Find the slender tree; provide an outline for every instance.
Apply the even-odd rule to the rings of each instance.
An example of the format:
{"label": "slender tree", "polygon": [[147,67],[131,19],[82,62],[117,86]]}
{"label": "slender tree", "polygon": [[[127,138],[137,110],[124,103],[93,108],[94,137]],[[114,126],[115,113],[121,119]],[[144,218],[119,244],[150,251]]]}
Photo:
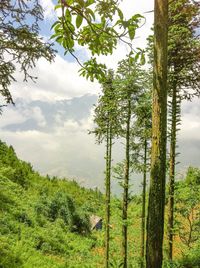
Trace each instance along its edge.
{"label": "slender tree", "polygon": [[169,48],[168,53],[169,83],[169,94],[171,98],[170,105],[170,148],[169,171],[169,199],[168,222],[168,257],[171,261],[173,257],[174,211],[174,194],[175,174],[177,137],[178,126],[180,122],[181,99],[191,99],[195,96],[199,96],[200,92],[200,76],[199,72],[200,64],[200,42],[198,34],[196,32],[200,24],[200,3],[188,0],[180,0],[175,2],[174,1],[170,2],[169,9]]}
{"label": "slender tree", "polygon": [[106,189],[105,193],[106,197],[105,208],[105,268],[109,267],[109,262],[110,262],[109,258],[110,242],[110,218],[111,212],[110,208],[111,196],[111,172],[112,150],[113,138],[118,135],[119,129],[117,118],[118,117],[117,112],[117,97],[116,90],[113,84],[114,78],[114,73],[110,69],[102,85],[102,94],[99,99],[97,107],[95,109],[95,117],[94,121],[97,126],[93,132],[95,133],[98,143],[105,141],[106,145],[106,154],[105,159],[106,159],[105,182],[105,189]]}
{"label": "slender tree", "polygon": [[135,170],[143,173],[142,192],[142,202],[141,225],[141,250],[140,254],[141,258],[141,268],[143,268],[145,263],[144,261],[145,253],[145,236],[146,206],[146,193],[147,177],[147,173],[149,170],[149,160],[150,150],[151,124],[151,110],[152,112],[151,106],[152,102],[151,97],[151,91],[147,88],[149,88],[151,79],[147,75],[148,82],[145,89],[144,93],[140,97],[138,103],[135,110],[134,135],[134,139],[136,139],[133,144],[134,150],[138,152],[133,154],[133,165]]}
{"label": "slender tree", "polygon": [[123,268],[127,268],[128,262],[127,258],[128,256],[128,244],[127,240],[128,222],[127,224],[128,216],[128,212],[129,192],[129,180],[130,160],[130,132],[131,114],[131,91],[127,92],[127,105],[126,110],[127,108],[126,128],[126,136],[125,155],[125,160],[124,179],[124,189],[123,193],[122,218],[123,222],[122,229],[122,247],[123,253],[122,251],[123,257]]}
{"label": "slender tree", "polygon": [[128,267],[128,236],[127,238],[128,230],[128,212],[130,180],[131,152],[131,137],[133,133],[132,129],[133,125],[134,110],[139,97],[142,91],[143,81],[143,73],[140,65],[133,61],[129,59],[121,61],[118,68],[118,77],[117,86],[119,89],[119,104],[121,113],[120,114],[122,129],[121,135],[125,140],[125,153],[124,168],[123,181],[122,186],[123,186],[122,209],[122,257],[123,267],[126,268]]}
{"label": "slender tree", "polygon": [[169,49],[168,53],[169,57],[169,92],[171,97],[170,108],[171,123],[170,138],[170,148],[169,171],[169,201],[168,224],[168,257],[171,261],[173,257],[174,209],[174,188],[175,178],[176,154],[177,137],[178,125],[180,122],[180,113],[181,99],[186,98],[191,99],[194,95],[198,96],[200,88],[200,77],[199,73],[200,61],[200,41],[196,32],[196,31],[200,24],[199,15],[200,17],[200,4],[187,0],[180,0],[175,3],[173,1],[169,6]]}
{"label": "slender tree", "polygon": [[147,268],[161,268],[162,266],[163,255],[162,251],[164,227],[165,190],[166,157],[166,145],[167,105],[167,42],[168,26],[168,0],[155,0],[154,15],[154,58],[153,81],[153,98],[152,121],[152,138],[151,161],[150,184],[149,198],[148,207],[147,228],[146,256]]}
{"label": "slender tree", "polygon": [[173,248],[173,236],[174,230],[173,232],[174,224],[174,194],[175,176],[176,156],[177,133],[177,127],[180,122],[180,103],[181,105],[180,97],[177,92],[175,88],[174,88],[172,92],[172,100],[170,103],[169,111],[171,119],[170,140],[170,146],[169,167],[169,198],[168,219],[168,256],[169,260],[172,260]]}

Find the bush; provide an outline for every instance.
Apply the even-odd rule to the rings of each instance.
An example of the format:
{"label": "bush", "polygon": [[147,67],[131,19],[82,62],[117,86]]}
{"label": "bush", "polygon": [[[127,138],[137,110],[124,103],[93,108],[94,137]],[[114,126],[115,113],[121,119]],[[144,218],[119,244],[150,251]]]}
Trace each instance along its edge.
{"label": "bush", "polygon": [[50,220],[54,221],[59,218],[63,220],[65,224],[69,227],[70,231],[75,232],[82,234],[88,234],[90,231],[90,227],[89,218],[86,214],[81,211],[76,211],[76,208],[74,202],[66,193],[62,192],[57,192],[53,199],[49,202],[48,215],[49,216]]}
{"label": "bush", "polygon": [[180,267],[187,268],[199,268],[200,266],[200,243],[198,246],[193,249],[189,250],[187,254],[183,256],[182,260],[180,262]]}
{"label": "bush", "polygon": [[19,254],[15,253],[10,245],[10,240],[9,242],[7,238],[2,237],[0,239],[0,268],[18,268],[22,267],[22,261],[18,255]]}

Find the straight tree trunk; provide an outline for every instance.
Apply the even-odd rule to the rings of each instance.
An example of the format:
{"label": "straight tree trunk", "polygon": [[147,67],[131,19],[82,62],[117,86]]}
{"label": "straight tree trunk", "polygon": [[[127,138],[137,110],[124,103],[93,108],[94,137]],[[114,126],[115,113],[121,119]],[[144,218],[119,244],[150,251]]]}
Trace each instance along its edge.
{"label": "straight tree trunk", "polygon": [[144,145],[144,164],[143,162],[144,167],[143,178],[143,184],[142,201],[142,214],[141,231],[141,268],[145,267],[144,266],[144,262],[145,242],[145,227],[146,209],[146,173],[147,167],[146,169],[147,161],[147,141],[145,138]]}
{"label": "straight tree trunk", "polygon": [[176,83],[174,83],[174,85],[172,95],[172,102],[171,121],[171,125],[170,146],[170,151],[169,172],[169,202],[168,223],[168,256],[169,260],[172,260],[173,256],[173,237],[174,217],[174,192],[175,172],[176,151],[176,141],[177,121],[177,96]]}
{"label": "straight tree trunk", "polygon": [[107,129],[106,154],[106,212],[105,237],[105,267],[108,268],[109,266],[109,259],[110,241],[110,208],[111,190],[111,166],[112,148],[112,132],[110,124]]}
{"label": "straight tree trunk", "polygon": [[128,214],[128,200],[129,180],[129,176],[130,160],[130,156],[129,152],[130,146],[130,131],[131,111],[131,101],[129,96],[128,103],[128,109],[126,125],[126,160],[125,165],[124,184],[123,200],[122,209],[122,218],[123,222],[122,229],[122,248],[123,264],[123,268],[127,268],[128,262],[127,264],[128,250],[127,232],[128,228],[127,224]]}
{"label": "straight tree trunk", "polygon": [[162,268],[163,253],[162,251],[163,245],[164,221],[165,195],[166,167],[166,143],[167,137],[166,133],[167,117],[167,40],[168,26],[167,28],[168,20],[168,0],[155,0],[154,17],[154,61],[153,84],[152,130],[152,138],[151,161],[150,184],[148,208],[147,227],[146,257],[147,267],[150,268]]}

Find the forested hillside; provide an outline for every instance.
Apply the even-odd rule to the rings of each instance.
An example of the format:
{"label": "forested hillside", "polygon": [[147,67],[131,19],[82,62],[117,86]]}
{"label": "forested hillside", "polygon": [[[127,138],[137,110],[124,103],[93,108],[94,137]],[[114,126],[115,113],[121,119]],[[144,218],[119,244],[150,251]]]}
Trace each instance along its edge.
{"label": "forested hillside", "polygon": [[[74,181],[70,181],[63,179],[43,177],[33,170],[30,164],[18,159],[13,148],[2,142],[0,144],[0,157],[1,161],[0,176],[0,267],[5,268],[18,268],[23,267],[28,268],[41,267],[39,268],[58,267],[103,267],[104,259],[104,226],[102,231],[91,231],[89,217],[92,215],[97,215],[104,218],[104,195],[97,190],[91,190],[81,187]],[[189,168],[185,182],[181,181],[176,184],[177,190],[176,226],[175,253],[175,258],[178,264],[173,267],[199,267],[199,262],[200,258],[199,254],[198,229],[199,223],[197,214],[200,201],[198,195],[200,188],[199,177],[200,179],[200,170],[193,168]],[[133,196],[130,201],[129,216],[127,223],[129,227],[129,259],[132,267],[139,267],[140,259],[140,233],[142,200],[140,196]],[[119,267],[121,262],[121,228],[122,222],[120,218],[121,210],[120,200],[116,198],[112,198],[111,207],[111,258],[112,267]]]}
{"label": "forested hillside", "polygon": [[90,258],[94,254],[90,251],[94,246],[98,246],[95,236],[90,235],[89,215],[93,214],[102,215],[103,196],[100,192],[89,190],[82,188],[75,182],[70,182],[66,180],[59,180],[55,178],[41,177],[38,173],[33,171],[31,165],[18,159],[12,147],[8,147],[1,141],[0,146],[1,169],[0,167],[0,231],[1,235],[0,250],[0,267],[4,268],[9,267],[82,267],[83,262],[95,262]]}

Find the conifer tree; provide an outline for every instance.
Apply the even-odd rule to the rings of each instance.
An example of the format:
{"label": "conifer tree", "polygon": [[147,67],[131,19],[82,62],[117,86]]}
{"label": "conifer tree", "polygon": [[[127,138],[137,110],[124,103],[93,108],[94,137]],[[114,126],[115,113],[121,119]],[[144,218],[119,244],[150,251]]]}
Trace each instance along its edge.
{"label": "conifer tree", "polygon": [[141,231],[141,251],[140,255],[141,259],[141,268],[143,268],[145,263],[144,261],[145,251],[145,237],[146,205],[146,199],[147,177],[147,173],[149,170],[150,145],[151,129],[151,111],[152,113],[151,104],[152,106],[151,92],[149,89],[151,80],[148,74],[147,76],[148,81],[144,93],[140,97],[137,105],[135,111],[134,134],[133,150],[136,151],[133,155],[134,156],[132,161],[133,163],[133,168],[143,174],[142,191],[142,198]]}
{"label": "conifer tree", "polygon": [[123,189],[122,212],[122,258],[123,267],[126,268],[128,267],[128,239],[127,235],[128,229],[128,215],[129,193],[130,180],[131,154],[131,141],[133,133],[133,123],[134,111],[140,95],[141,95],[143,87],[143,73],[140,65],[133,61],[129,59],[123,60],[119,63],[118,72],[118,76],[116,80],[117,86],[119,91],[118,96],[119,94],[120,119],[121,118],[120,122],[122,126],[121,137],[125,138],[125,154],[124,165],[123,184],[122,182]]}
{"label": "conifer tree", "polygon": [[106,200],[105,207],[106,205],[105,214],[105,268],[109,267],[109,263],[110,261],[109,257],[110,243],[110,217],[111,213],[110,209],[111,195],[111,172],[112,152],[113,138],[117,136],[119,132],[119,127],[117,119],[118,117],[117,98],[117,94],[116,89],[114,86],[114,72],[111,70],[109,70],[102,85],[102,94],[99,98],[98,103],[95,109],[95,117],[94,121],[97,125],[94,131],[98,143],[105,141],[106,145],[106,157],[105,155],[106,163],[105,178]]}
{"label": "conifer tree", "polygon": [[194,96],[199,96],[200,92],[200,76],[199,72],[200,66],[200,41],[196,31],[200,24],[200,3],[188,0],[180,0],[175,2],[174,1],[170,2],[169,9],[169,40],[168,61],[169,77],[168,81],[169,87],[169,94],[171,98],[170,105],[170,148],[169,171],[169,201],[168,224],[168,257],[171,261],[173,257],[173,240],[174,218],[174,190],[175,174],[177,137],[178,126],[180,123],[181,99],[187,99],[191,100]]}

